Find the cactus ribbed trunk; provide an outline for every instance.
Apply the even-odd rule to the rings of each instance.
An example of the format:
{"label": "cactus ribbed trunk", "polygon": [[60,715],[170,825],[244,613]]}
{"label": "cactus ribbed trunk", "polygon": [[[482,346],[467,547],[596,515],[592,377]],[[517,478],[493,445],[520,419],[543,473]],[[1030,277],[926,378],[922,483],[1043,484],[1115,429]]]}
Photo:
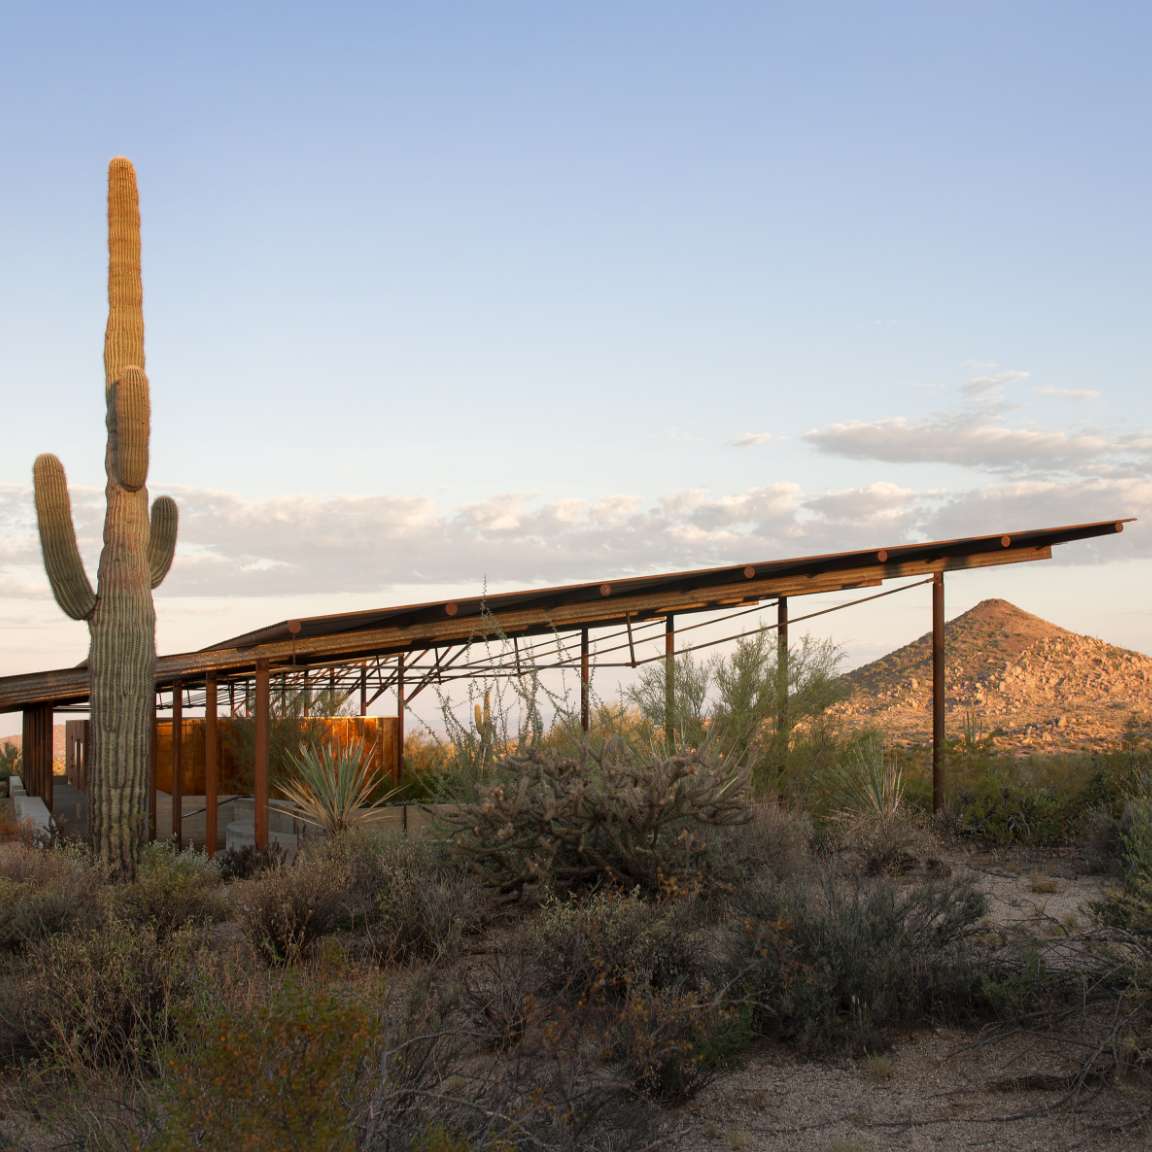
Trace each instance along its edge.
{"label": "cactus ribbed trunk", "polygon": [[89,661],[91,704],[90,751],[90,833],[101,860],[122,875],[134,875],[137,854],[146,837],[152,729],[154,719],[155,617],[147,555],[149,524],[147,492],[127,492],[110,479],[107,488],[107,504],[97,606],[89,620],[91,639]]}
{"label": "cactus ribbed trunk", "polygon": [[149,464],[150,392],[145,373],[139,211],[135,174],[129,161],[118,158],[110,163],[108,185],[108,314],[104,353],[107,438],[106,451],[106,513],[96,592],[92,591],[81,562],[73,528],[63,467],[53,455],[40,456],[34,468],[37,516],[46,568],[58,603],[71,618],[88,620],[91,638],[89,664],[91,724],[89,738],[90,835],[101,860],[118,878],[132,879],[148,829],[150,771],[155,699],[155,615],[152,592],[168,572],[174,555],[178,520],[175,502],[161,496],[150,509],[146,484]]}

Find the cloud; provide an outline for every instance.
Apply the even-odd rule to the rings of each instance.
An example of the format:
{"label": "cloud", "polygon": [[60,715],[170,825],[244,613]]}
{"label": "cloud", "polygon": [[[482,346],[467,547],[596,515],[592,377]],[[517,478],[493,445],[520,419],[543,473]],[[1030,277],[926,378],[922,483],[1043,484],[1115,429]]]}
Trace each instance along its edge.
{"label": "cloud", "polygon": [[902,418],[837,423],[807,432],[802,439],[823,453],[854,459],[898,463],[943,463],[991,469],[1064,468],[1083,463],[1109,451],[1109,439],[1096,433],[1080,433],[1012,427],[965,413],[950,413],[915,422]]}
{"label": "cloud", "polygon": [[863,487],[834,491],[808,499],[803,507],[832,522],[865,522],[869,524],[902,523],[907,520],[923,496],[910,489],[886,482],[877,482]]}
{"label": "cloud", "polygon": [[1098,389],[1084,388],[1080,389],[1074,388],[1036,387],[1033,390],[1036,395],[1046,397],[1082,400],[1096,400],[1102,395]]}
{"label": "cloud", "polygon": [[[970,377],[963,387],[963,391],[966,395],[974,397],[991,396],[999,396],[1007,385],[1025,382],[1031,376],[1027,370],[997,370]],[[994,368],[997,366],[993,365],[988,367]]]}
{"label": "cloud", "polygon": [[758,433],[752,433],[744,435],[731,442],[731,446],[742,448],[762,445],[770,442],[775,439],[774,434],[763,432]]}

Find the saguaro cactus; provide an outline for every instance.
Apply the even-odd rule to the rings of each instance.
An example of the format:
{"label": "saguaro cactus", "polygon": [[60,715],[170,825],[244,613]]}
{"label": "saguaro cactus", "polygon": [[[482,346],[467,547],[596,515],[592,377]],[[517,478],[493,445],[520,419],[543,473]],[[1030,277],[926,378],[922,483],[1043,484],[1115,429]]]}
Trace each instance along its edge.
{"label": "saguaro cactus", "polygon": [[139,205],[134,168],[125,158],[111,161],[108,176],[108,311],[104,356],[106,396],[106,512],[96,591],[92,587],[79,555],[63,466],[55,455],[39,455],[34,464],[35,505],[45,566],[57,603],[70,618],[87,620],[91,636],[89,660],[91,723],[88,752],[90,833],[102,861],[121,877],[132,878],[146,831],[149,769],[154,711],[155,619],[152,591],[163,580],[173,561],[177,531],[177,507],[172,499],[160,496],[150,508],[146,485],[149,461],[150,395],[144,364]]}

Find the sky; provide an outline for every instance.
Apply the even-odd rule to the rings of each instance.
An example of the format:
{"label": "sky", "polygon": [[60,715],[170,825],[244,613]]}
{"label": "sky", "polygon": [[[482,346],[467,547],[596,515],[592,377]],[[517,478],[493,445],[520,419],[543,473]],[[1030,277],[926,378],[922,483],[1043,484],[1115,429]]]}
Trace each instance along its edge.
{"label": "sky", "polygon": [[[94,573],[102,522],[105,165],[119,153],[135,162],[141,193],[147,360],[153,411],[151,491],[175,496],[183,515],[176,564],[157,596],[160,651],[181,651],[291,616],[529,586],[1125,516],[1141,517],[1122,536],[1060,548],[1055,561],[950,580],[949,615],[996,594],[1065,626],[1152,653],[1152,405],[1148,269],[1152,264],[1149,36],[1152,8],[1142,3],[997,3],[485,2],[145,4],[5,1],[0,7],[0,127],[8,171],[0,186],[0,310],[6,450],[0,457],[0,675],[75,663],[86,654],[87,630],[58,611],[41,570],[29,482],[33,457],[54,450],[68,469],[83,551]],[[829,618],[828,631],[856,664],[924,632],[928,603],[895,598]]]}

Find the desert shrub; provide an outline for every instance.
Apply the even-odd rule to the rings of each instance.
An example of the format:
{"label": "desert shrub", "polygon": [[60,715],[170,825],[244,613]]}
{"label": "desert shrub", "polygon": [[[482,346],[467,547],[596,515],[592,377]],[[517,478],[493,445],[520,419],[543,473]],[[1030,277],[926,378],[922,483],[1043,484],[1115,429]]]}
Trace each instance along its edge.
{"label": "desert shrub", "polygon": [[161,1113],[164,1119],[160,1135],[148,1146],[155,1152],[180,1152],[192,1148],[221,1152],[241,1148],[254,1152],[352,1152],[356,1147],[355,1110],[358,1086],[369,1063],[379,1033],[376,1009],[348,993],[290,981],[264,989],[246,1002],[208,1000],[187,1016],[183,1043],[173,1047],[165,1058]]}
{"label": "desert shrub", "polygon": [[748,819],[742,823],[706,829],[701,833],[708,843],[717,879],[725,882],[720,887],[742,883],[754,877],[779,881],[795,879],[810,871],[815,831],[812,819],[802,811],[771,801],[758,801],[750,805]]}
{"label": "desert shrub", "polygon": [[24,960],[29,978],[28,1026],[31,1043],[50,1064],[69,1071],[106,1070],[130,1076],[155,1069],[161,1049],[175,1034],[175,1011],[196,988],[196,937],[181,928],[161,939],[152,925],[136,926],[111,919],[99,927],[48,938],[30,947]]}
{"label": "desert shrub", "polygon": [[340,926],[346,909],[347,871],[339,861],[318,856],[304,859],[294,865],[266,871],[250,880],[237,882],[233,890],[234,905],[245,934],[265,962],[274,966],[292,965],[306,958],[316,941]]}
{"label": "desert shrub", "polygon": [[632,991],[610,1019],[606,1028],[605,1056],[623,1066],[633,1087],[646,1094],[669,1103],[679,1103],[689,1099],[746,1051],[753,1039],[750,1011],[743,1005],[731,1003],[707,989],[696,991],[645,988]]}
{"label": "desert shrub", "polygon": [[886,879],[848,883],[829,874],[816,887],[749,886],[737,894],[732,905],[746,931],[745,986],[760,1031],[781,1035],[808,1052],[863,1051],[886,1045],[895,1029],[934,1020],[956,1018],[978,1009],[981,969],[970,946],[972,930],[985,911],[983,898],[970,883],[952,880],[903,888]]}
{"label": "desert shrub", "polygon": [[693,905],[685,900],[652,905],[636,895],[603,890],[581,900],[555,900],[545,905],[523,929],[523,941],[541,970],[546,989],[565,992],[582,1003],[623,1000],[633,990],[697,987],[722,966],[710,949],[715,931],[696,922]]}
{"label": "desert shrub", "polygon": [[1089,871],[1097,873],[1118,873],[1122,870],[1125,850],[1123,821],[1121,816],[1115,814],[1108,804],[1096,804],[1087,809],[1081,818],[1077,836],[1077,842]]}
{"label": "desert shrub", "polygon": [[178,850],[171,844],[157,842],[144,845],[135,882],[110,888],[109,897],[118,915],[131,924],[151,924],[160,939],[184,924],[205,923],[223,918],[224,910],[220,890],[220,872],[213,862],[195,849]]}
{"label": "desert shrub", "polygon": [[452,954],[465,934],[476,929],[484,919],[486,895],[479,882],[437,844],[363,834],[349,835],[323,845],[318,855],[345,873],[345,889],[341,925],[356,933],[356,951],[378,963],[392,964]]}
{"label": "desert shrub", "polygon": [[227,849],[214,858],[221,879],[227,881],[249,879],[264,872],[282,867],[286,862],[284,850],[276,841],[264,848],[260,848],[252,844]]}
{"label": "desert shrub", "polygon": [[600,755],[574,759],[561,759],[533,754],[506,764],[507,781],[483,790],[480,803],[447,818],[457,850],[500,892],[515,896],[547,890],[559,893],[587,890],[607,883],[653,895],[707,883],[716,862],[704,829],[748,820],[747,794],[742,780],[693,753],[647,763],[630,757],[619,745],[608,745]]}
{"label": "desert shrub", "polygon": [[100,876],[87,857],[73,849],[57,849],[12,843],[0,845],[0,953],[19,950],[31,942],[71,929],[95,925],[100,919]]}
{"label": "desert shrub", "polygon": [[[377,1073],[367,1098],[360,1146],[367,1152],[454,1152],[458,1149],[489,1152],[527,1152],[546,1148],[558,1152],[625,1152],[650,1145],[660,1133],[661,1120],[629,1081],[605,1069],[603,1062],[606,1039],[602,1018],[555,1001],[533,1000],[533,1010],[521,1017],[507,1043],[494,1043],[494,1032],[475,1017],[473,1003],[461,995],[458,969],[433,967],[420,974],[385,1015],[383,1045]],[[498,996],[502,1003],[524,1005],[526,995],[524,966],[502,964],[490,974],[507,985]]]}

